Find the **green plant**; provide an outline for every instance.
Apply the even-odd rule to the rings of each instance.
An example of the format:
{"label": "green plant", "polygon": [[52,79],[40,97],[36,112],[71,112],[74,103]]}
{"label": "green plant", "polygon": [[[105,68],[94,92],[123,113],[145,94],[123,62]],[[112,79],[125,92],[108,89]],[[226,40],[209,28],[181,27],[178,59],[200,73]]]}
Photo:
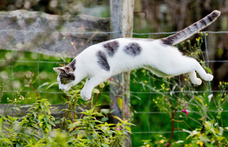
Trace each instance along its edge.
{"label": "green plant", "polygon": [[[121,122],[116,125],[105,122],[108,119],[104,115],[93,108],[94,109],[87,110],[81,114],[84,114],[84,118],[78,119],[73,123],[69,126],[70,131],[72,131],[70,135],[75,136],[75,138],[70,142],[76,146],[81,146],[81,147],[85,146],[104,147],[112,147],[123,146],[123,137],[126,133],[131,131],[129,127],[126,125],[130,125],[131,124],[126,121],[124,121],[119,118],[116,118]],[[125,126],[126,131],[125,132],[123,126]],[[101,120],[98,120],[97,117],[101,118]]]}
{"label": "green plant", "polygon": [[[155,93],[152,98],[154,105],[157,106],[158,110],[167,114],[170,119],[171,133],[169,139],[162,139],[156,136],[150,137],[151,139],[144,141],[144,146],[148,147],[159,146],[159,144],[154,143],[162,143],[162,145],[167,147],[172,146],[212,146],[227,146],[227,139],[226,135],[224,131],[226,127],[223,123],[221,116],[226,103],[228,101],[226,93],[227,88],[228,84],[225,82],[220,82],[218,88],[220,89],[218,93],[212,94],[210,86],[207,82],[203,82],[202,86],[194,86],[189,79],[188,75],[182,75],[180,79],[183,79],[181,83],[182,84],[178,83],[176,78],[156,78],[152,75],[150,80],[142,80],[138,81],[133,78],[133,82],[142,85],[143,90],[148,91]],[[196,39],[196,42],[193,46],[189,40],[186,42],[181,44],[183,51],[190,56],[196,58],[207,71],[211,73],[212,71],[206,66],[204,57],[204,53],[201,49],[201,47],[203,40],[205,34],[201,33],[201,36]],[[178,130],[190,133],[190,135],[180,139],[173,141],[174,131]],[[198,125],[191,125],[191,121],[192,121]],[[177,122],[180,127],[177,128]],[[145,71],[142,73],[147,74],[147,72]],[[132,76],[137,75],[133,73]],[[194,116],[191,114],[196,114]]]}
{"label": "green plant", "polygon": [[20,145],[24,146],[30,144],[34,145],[34,143],[40,143],[44,142],[51,131],[53,126],[55,126],[54,122],[55,118],[50,115],[50,103],[45,99],[41,99],[43,100],[37,100],[37,102],[29,109],[27,115],[21,118],[17,117],[6,116],[8,117],[2,116],[1,118],[1,122],[0,120],[1,125],[0,140],[0,145],[12,146],[16,145]]}
{"label": "green plant", "polygon": [[[119,123],[117,124],[108,123],[109,117],[111,111],[108,109],[101,109],[95,105],[96,106],[91,105],[92,107],[91,109],[87,108],[81,108],[78,103],[82,101],[78,94],[80,91],[74,89],[68,93],[68,99],[67,103],[69,108],[65,110],[68,115],[60,120],[56,120],[51,114],[50,108],[51,106],[49,102],[45,99],[36,100],[36,101],[25,116],[21,117],[3,116],[0,117],[0,146],[22,146],[26,147],[59,146],[66,147],[77,146],[82,147],[86,146],[103,147],[115,147],[122,146],[124,137],[126,137],[126,134],[131,132],[129,125],[132,125],[126,120],[122,120],[116,116],[115,118],[119,120]],[[84,111],[79,113],[77,108],[79,108]],[[93,91],[98,94],[98,89]],[[78,114],[81,116],[78,119]]]}
{"label": "green plant", "polygon": [[185,147],[192,147],[197,146],[204,147],[202,146],[211,147],[224,147],[228,146],[228,142],[227,137],[225,137],[223,133],[224,129],[225,128],[219,127],[217,123],[214,123],[214,120],[210,120],[212,121],[205,121],[202,127],[203,128],[196,129],[192,131],[186,131],[191,134],[185,139],[190,139],[191,141],[190,143],[186,144],[185,143]]}

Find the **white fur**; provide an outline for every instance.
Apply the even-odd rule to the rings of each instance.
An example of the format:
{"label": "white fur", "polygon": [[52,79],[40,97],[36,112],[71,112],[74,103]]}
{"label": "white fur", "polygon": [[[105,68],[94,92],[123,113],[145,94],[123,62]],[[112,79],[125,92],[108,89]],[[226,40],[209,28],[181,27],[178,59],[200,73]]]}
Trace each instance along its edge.
{"label": "white fur", "polygon": [[[152,41],[136,39],[124,38],[115,39],[119,44],[119,48],[113,57],[109,57],[105,50],[103,46],[106,42],[93,45],[88,48],[76,57],[76,70],[74,71],[75,79],[73,82],[64,85],[59,82],[59,88],[68,91],[70,87],[79,83],[83,79],[87,77],[89,78],[81,91],[81,97],[85,100],[91,99],[91,93],[94,87],[100,83],[106,80],[110,77],[119,73],[144,67],[148,69],[158,76],[161,77],[167,77],[176,76],[181,74],[188,73],[192,82],[193,83],[199,85],[203,82],[197,77],[195,71],[206,81],[211,81],[214,77],[211,75],[206,73],[200,65],[195,59],[185,56],[175,47],[163,44],[160,40],[156,40]],[[127,54],[123,51],[124,47],[133,42],[139,44],[142,49],[139,55],[134,57]],[[96,54],[99,50],[104,51],[106,55],[108,62],[110,66],[110,71],[107,71],[101,68],[97,62],[98,58]],[[108,42],[114,41],[113,39]]]}
{"label": "white fur", "polygon": [[[62,84],[58,75],[59,88],[63,90],[68,91],[72,86],[77,84],[83,79],[87,77],[89,78],[81,91],[81,97],[86,100],[90,99],[93,88],[110,77],[117,74],[122,72],[144,67],[160,77],[165,77],[176,76],[181,74],[188,73],[191,80],[193,84],[199,85],[202,83],[201,79],[197,78],[196,71],[204,81],[210,81],[213,79],[213,75],[207,74],[201,66],[195,59],[183,55],[176,47],[172,46],[186,39],[209,25],[217,19],[220,15],[220,11],[215,10],[208,15],[197,22],[184,29],[173,35],[158,40],[142,39],[121,38],[113,40],[108,41],[91,46],[86,49],[75,58],[77,63],[71,62],[70,67],[75,63],[76,70],[72,68],[67,70],[63,67],[57,68],[53,68],[56,72],[65,74],[65,77],[68,77],[72,80],[72,76],[71,72],[73,71],[75,77],[74,81],[72,81],[66,84]],[[140,55],[132,56],[123,51],[130,43],[136,43],[140,46],[141,50]],[[101,67],[98,62],[99,58],[96,54],[101,50],[105,55],[110,68],[110,70],[106,70]],[[114,41],[118,42],[118,49],[113,56],[109,56],[104,44]]]}

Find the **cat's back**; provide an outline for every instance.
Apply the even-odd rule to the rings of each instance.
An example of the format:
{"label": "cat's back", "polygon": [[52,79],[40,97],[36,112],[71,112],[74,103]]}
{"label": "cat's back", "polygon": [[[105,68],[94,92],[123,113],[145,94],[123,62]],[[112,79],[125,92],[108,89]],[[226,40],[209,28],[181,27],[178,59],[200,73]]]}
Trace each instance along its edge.
{"label": "cat's back", "polygon": [[101,58],[111,62],[117,62],[119,61],[124,62],[122,61],[129,62],[137,62],[140,60],[146,60],[147,58],[151,58],[160,56],[164,57],[169,56],[175,55],[173,56],[180,55],[182,54],[178,51],[178,49],[172,46],[163,44],[161,40],[159,39],[149,39],[129,38],[117,38],[119,39],[114,39],[99,43],[91,46],[86,49],[80,54],[79,53],[78,57],[85,58],[91,60],[96,60],[97,58]]}

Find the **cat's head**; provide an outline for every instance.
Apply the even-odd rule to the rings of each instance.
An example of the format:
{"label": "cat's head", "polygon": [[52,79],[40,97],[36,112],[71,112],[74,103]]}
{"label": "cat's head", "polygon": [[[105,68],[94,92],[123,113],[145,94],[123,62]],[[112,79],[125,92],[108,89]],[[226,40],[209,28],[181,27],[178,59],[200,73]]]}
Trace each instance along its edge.
{"label": "cat's head", "polygon": [[75,85],[72,83],[74,82],[76,78],[74,74],[75,66],[75,64],[76,60],[74,59],[71,63],[66,66],[62,67],[57,67],[52,69],[58,73],[58,75],[57,80],[59,84],[59,89],[66,91],[68,91],[71,87],[71,86]]}

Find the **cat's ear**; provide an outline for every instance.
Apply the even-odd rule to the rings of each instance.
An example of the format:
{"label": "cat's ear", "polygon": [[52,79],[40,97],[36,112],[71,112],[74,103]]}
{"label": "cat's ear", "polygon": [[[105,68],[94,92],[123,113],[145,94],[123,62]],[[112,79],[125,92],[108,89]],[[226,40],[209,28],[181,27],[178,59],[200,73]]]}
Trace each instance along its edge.
{"label": "cat's ear", "polygon": [[56,67],[52,69],[57,72],[59,74],[63,71],[65,71],[64,67]]}
{"label": "cat's ear", "polygon": [[59,75],[63,70],[64,73],[69,74],[69,73],[74,71],[73,70],[71,67],[66,66],[64,67],[57,67],[52,69],[55,70]]}

